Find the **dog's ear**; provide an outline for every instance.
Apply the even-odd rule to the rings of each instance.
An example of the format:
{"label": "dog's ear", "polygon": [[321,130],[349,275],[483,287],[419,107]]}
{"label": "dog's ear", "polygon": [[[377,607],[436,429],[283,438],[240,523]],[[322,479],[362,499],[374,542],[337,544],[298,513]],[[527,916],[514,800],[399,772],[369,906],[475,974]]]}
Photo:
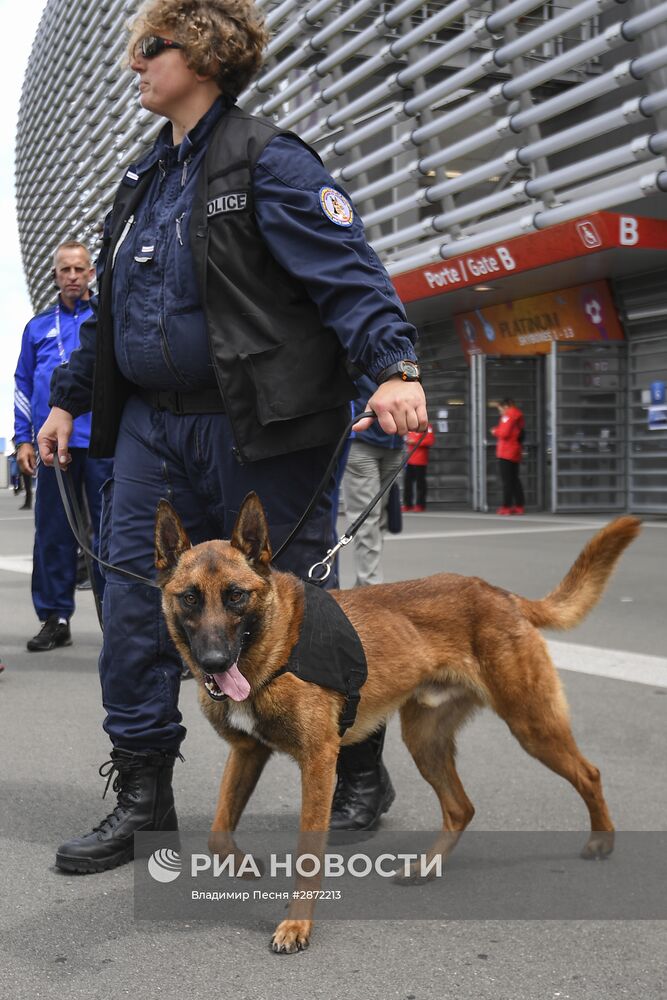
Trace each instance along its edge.
{"label": "dog's ear", "polygon": [[168,573],[173,570],[183,552],[192,547],[191,543],[184,529],[179,516],[170,503],[164,499],[160,499],[156,514],[155,537],[155,566],[159,573]]}
{"label": "dog's ear", "polygon": [[264,574],[268,572],[272,554],[269,538],[268,526],[263,507],[256,493],[251,492],[245,498],[240,509],[231,537],[231,545],[243,553],[257,571]]}

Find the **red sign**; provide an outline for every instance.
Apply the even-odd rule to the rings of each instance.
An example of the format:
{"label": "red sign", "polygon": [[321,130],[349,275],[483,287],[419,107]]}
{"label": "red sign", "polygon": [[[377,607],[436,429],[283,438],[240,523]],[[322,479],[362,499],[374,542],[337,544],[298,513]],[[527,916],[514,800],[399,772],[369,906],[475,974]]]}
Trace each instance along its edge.
{"label": "red sign", "polygon": [[591,215],[440,261],[394,276],[393,283],[402,301],[407,303],[481,283],[488,284],[511,275],[610,249],[626,248],[667,250],[667,221],[605,212],[598,212]]}
{"label": "red sign", "polygon": [[454,324],[465,354],[528,355],[549,353],[552,341],[566,342],[623,340],[623,334],[606,281],[598,281],[579,286],[486,307],[454,316]]}

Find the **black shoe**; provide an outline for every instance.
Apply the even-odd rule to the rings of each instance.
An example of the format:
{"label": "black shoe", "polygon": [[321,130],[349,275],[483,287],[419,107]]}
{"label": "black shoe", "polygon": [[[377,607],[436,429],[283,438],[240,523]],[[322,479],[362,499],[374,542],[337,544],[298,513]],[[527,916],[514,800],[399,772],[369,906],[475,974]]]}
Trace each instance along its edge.
{"label": "black shoe", "polygon": [[374,734],[362,743],[341,749],[338,762],[338,779],[333,799],[330,827],[331,831],[370,831],[376,828],[382,815],[389,809],[395,798],[395,793],[389,774],[381,759],[385,731],[384,726],[379,732]]}
{"label": "black shoe", "polygon": [[134,857],[134,836],[135,832],[160,831],[177,831],[178,827],[171,782],[175,755],[164,751],[141,752],[113,749],[111,759],[100,767],[100,774],[107,779],[107,788],[113,776],[113,790],[118,793],[118,802],[113,811],[96,827],[86,835],[71,840],[57,848],[56,867],[69,873],[84,874],[106,871],[131,861]]}
{"label": "black shoe", "polygon": [[30,651],[46,651],[51,650],[59,646],[68,646],[72,645],[71,633],[69,623],[60,623],[58,614],[51,614],[43,625],[39,633],[27,642],[27,649]]}
{"label": "black shoe", "polygon": [[22,510],[31,510],[32,508],[32,504],[31,500],[26,499],[24,503],[17,509]]}
{"label": "black shoe", "polygon": [[187,665],[183,664],[182,667],[180,677],[181,681],[186,681],[184,680],[192,679],[194,675],[190,669]]}

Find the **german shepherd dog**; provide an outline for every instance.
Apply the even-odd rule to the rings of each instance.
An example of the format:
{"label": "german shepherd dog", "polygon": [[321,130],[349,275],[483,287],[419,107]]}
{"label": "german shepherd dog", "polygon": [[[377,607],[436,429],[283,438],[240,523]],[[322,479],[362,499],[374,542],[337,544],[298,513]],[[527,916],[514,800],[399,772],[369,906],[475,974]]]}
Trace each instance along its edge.
{"label": "german shepherd dog", "polygon": [[[581,755],[571,731],[566,700],[539,628],[568,629],[578,624],[597,602],[620,555],[641,529],[638,518],[623,515],[603,528],[589,541],[561,583],[543,600],[529,600],[476,578],[444,573],[422,579],[331,593],[358,632],[369,667],[354,725],[339,737],[339,714],[344,700],[341,694],[285,673],[273,679],[297,641],[304,608],[304,584],[294,575],[272,569],[267,523],[259,498],[251,493],[242,504],[230,541],[214,540],[192,547],[178,517],[167,501],[160,501],[156,525],[156,564],[167,626],[178,651],[198,681],[201,709],[216,730],[232,746],[222,778],[209,844],[211,850],[237,851],[231,836],[272,751],[287,752],[300,766],[302,783],[301,831],[328,830],[339,748],[368,738],[395,710],[400,712],[403,739],[424,779],[433,787],[442,808],[443,828],[434,851],[446,857],[475,813],[455,768],[455,733],[477,708],[489,706],[503,719],[524,749],[574,786],[589,810],[591,833],[581,855],[587,859],[603,858],[613,851],[613,826],[602,791],[599,770]],[[292,953],[307,947],[312,929],[312,907],[307,913],[291,904],[287,918],[280,922],[271,940],[274,952]]]}

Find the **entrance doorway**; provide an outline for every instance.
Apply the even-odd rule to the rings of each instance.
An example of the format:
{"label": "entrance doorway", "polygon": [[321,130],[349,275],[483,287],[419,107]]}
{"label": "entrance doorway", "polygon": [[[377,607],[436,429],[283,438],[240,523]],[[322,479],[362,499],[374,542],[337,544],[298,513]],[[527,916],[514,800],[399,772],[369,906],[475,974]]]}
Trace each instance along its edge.
{"label": "entrance doorway", "polygon": [[491,429],[499,420],[498,410],[491,404],[504,398],[513,398],[525,414],[526,428],[521,474],[529,511],[549,510],[555,513],[635,511],[641,513],[667,513],[667,428],[657,429],[648,422],[652,385],[667,382],[667,340],[662,335],[621,342],[553,343],[550,355],[513,357],[475,354],[467,367],[440,360],[427,370],[426,387],[430,418],[437,436],[429,467],[429,503],[438,508],[496,511],[502,497]]}
{"label": "entrance doorway", "polygon": [[474,510],[485,511],[495,510],[501,503],[501,487],[496,456],[496,440],[491,432],[500,419],[496,403],[505,398],[513,399],[524,414],[526,425],[520,474],[525,493],[527,509],[542,510],[545,504],[545,473],[544,422],[545,402],[543,357],[501,357],[478,355],[471,359],[471,390],[472,504]]}

